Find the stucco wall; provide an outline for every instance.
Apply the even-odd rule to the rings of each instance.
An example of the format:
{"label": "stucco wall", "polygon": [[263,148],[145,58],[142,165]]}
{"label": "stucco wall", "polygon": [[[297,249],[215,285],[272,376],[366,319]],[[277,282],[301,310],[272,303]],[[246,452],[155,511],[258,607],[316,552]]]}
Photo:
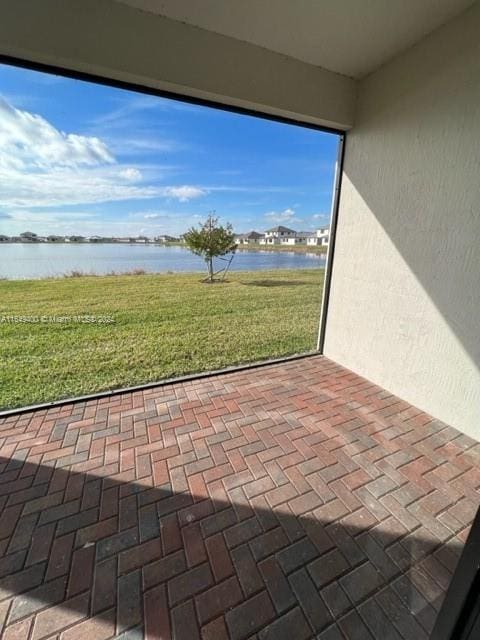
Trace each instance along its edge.
{"label": "stucco wall", "polygon": [[325,351],[326,355],[457,428],[480,440],[480,37],[480,4],[475,6],[361,83],[355,128],[348,134]]}

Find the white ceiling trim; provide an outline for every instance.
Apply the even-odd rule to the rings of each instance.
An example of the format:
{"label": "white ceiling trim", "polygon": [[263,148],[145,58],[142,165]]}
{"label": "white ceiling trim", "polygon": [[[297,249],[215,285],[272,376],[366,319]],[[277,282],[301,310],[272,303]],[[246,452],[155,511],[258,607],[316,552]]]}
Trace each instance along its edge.
{"label": "white ceiling trim", "polygon": [[473,0],[117,0],[133,7],[268,49],[319,67],[354,78],[360,78],[374,71],[400,52],[405,50],[473,4]]}

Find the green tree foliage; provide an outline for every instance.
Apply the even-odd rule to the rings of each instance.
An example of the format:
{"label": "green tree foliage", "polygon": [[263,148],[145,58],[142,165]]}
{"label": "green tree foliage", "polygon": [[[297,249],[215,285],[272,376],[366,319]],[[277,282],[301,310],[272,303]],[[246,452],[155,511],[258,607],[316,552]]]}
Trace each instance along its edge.
{"label": "green tree foliage", "polygon": [[208,276],[206,280],[209,282],[214,282],[213,259],[227,254],[232,253],[236,250],[235,238],[232,225],[228,222],[226,227],[219,225],[219,219],[210,213],[207,220],[197,228],[191,227],[184,235],[184,239],[187,246],[193,253],[201,257],[205,260],[207,266]]}

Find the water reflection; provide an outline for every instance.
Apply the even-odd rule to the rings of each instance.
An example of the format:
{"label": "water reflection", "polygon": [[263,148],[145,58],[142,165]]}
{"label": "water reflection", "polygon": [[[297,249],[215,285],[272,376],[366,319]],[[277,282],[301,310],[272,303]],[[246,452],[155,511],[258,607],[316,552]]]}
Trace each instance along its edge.
{"label": "water reflection", "polygon": [[[88,244],[7,244],[0,246],[0,277],[12,279],[35,278],[58,276],[75,271],[86,273],[106,274],[112,272],[127,272],[136,269],[142,269],[148,272],[191,272],[204,270],[204,263],[202,259],[190,253],[185,247],[177,246],[166,247],[155,245]],[[250,271],[276,269],[292,269],[317,268],[325,264],[325,255],[311,252],[307,253],[299,253],[294,251],[242,250],[237,252],[230,269],[234,271],[245,270]]]}

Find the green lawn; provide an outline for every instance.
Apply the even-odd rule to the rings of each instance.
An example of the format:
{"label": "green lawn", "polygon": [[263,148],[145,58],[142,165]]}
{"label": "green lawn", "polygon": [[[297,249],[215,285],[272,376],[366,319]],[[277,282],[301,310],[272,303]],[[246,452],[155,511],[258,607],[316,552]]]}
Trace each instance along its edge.
{"label": "green lawn", "polygon": [[[175,376],[307,351],[315,349],[324,272],[320,270],[287,270],[229,273],[228,282],[209,285],[200,283],[200,274],[160,275],[94,276],[58,279],[0,282],[0,407],[4,409],[153,381]],[[91,324],[79,323],[47,324],[11,323],[4,321],[7,316],[86,316],[110,315],[116,321],[111,324]]]}

